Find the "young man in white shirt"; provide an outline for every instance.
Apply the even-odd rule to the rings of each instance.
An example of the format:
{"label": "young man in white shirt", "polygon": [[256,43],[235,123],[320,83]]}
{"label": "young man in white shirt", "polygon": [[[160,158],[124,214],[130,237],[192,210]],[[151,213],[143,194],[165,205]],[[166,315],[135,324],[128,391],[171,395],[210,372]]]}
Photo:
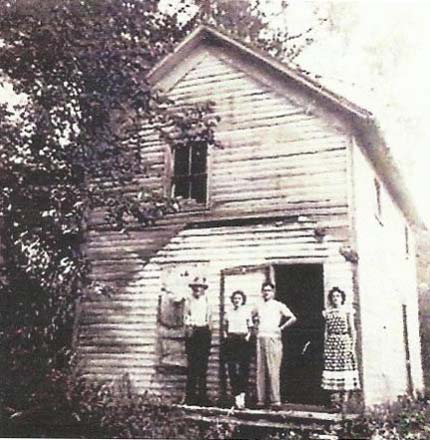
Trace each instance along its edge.
{"label": "young man in white shirt", "polygon": [[264,282],[261,291],[263,302],[253,311],[254,321],[258,324],[257,343],[257,407],[264,407],[267,401],[272,409],[279,409],[281,404],[280,395],[280,371],[283,353],[282,338],[282,331],[296,322],[296,317],[287,306],[283,303],[274,299],[275,295],[275,289],[273,284],[269,282]]}
{"label": "young man in white shirt", "polygon": [[206,294],[206,290],[208,286],[205,278],[196,277],[189,285],[192,290],[191,295],[186,298],[184,308],[185,340],[185,345],[188,364],[187,372],[186,393],[186,403],[189,405],[208,405],[207,392],[207,376],[208,362],[211,344],[211,336],[212,322],[211,311]]}

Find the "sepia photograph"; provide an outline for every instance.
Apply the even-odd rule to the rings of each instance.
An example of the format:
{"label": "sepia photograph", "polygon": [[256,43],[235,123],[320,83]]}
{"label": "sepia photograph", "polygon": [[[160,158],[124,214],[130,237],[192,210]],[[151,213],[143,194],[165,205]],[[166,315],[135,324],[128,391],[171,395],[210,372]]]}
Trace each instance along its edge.
{"label": "sepia photograph", "polygon": [[393,0],[0,0],[0,438],[108,438],[186,440],[430,440],[430,199],[427,188],[430,165],[428,103],[430,96],[430,1]]}

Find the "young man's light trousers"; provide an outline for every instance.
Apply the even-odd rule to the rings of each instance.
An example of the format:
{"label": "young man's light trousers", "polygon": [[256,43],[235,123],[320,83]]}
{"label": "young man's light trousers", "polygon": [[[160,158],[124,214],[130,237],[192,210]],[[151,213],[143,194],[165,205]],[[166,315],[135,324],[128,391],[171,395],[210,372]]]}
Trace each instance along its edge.
{"label": "young man's light trousers", "polygon": [[268,400],[270,404],[276,404],[280,403],[280,373],[283,351],[282,341],[280,335],[276,335],[272,336],[259,336],[257,339],[257,398],[259,403],[264,403]]}

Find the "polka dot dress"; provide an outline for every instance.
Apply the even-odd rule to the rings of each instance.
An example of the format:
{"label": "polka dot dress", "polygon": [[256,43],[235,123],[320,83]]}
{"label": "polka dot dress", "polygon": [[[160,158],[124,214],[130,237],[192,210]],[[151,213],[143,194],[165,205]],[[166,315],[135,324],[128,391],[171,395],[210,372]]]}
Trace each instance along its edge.
{"label": "polka dot dress", "polygon": [[324,368],[322,376],[322,388],[333,391],[341,391],[356,390],[360,388],[357,366],[353,347],[353,343],[347,317],[348,312],[342,309],[330,309],[325,312],[326,324],[326,338],[324,346]]}

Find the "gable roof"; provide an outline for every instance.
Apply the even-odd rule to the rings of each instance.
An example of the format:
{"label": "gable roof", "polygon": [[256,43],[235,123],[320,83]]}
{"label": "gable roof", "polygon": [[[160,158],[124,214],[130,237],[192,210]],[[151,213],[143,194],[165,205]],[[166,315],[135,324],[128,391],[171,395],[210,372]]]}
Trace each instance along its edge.
{"label": "gable roof", "polygon": [[263,51],[250,47],[227,34],[206,25],[201,25],[194,30],[177,46],[175,50],[160,61],[149,73],[147,78],[150,84],[155,86],[176,66],[197,47],[203,44],[216,47],[227,48],[253,65],[257,65],[270,75],[294,85],[317,102],[335,112],[350,124],[355,134],[360,140],[365,153],[373,164],[379,176],[402,211],[412,224],[422,228],[426,228],[419,215],[399,169],[386,143],[382,132],[372,113],[324,87],[320,83],[294,68],[277,60]]}

